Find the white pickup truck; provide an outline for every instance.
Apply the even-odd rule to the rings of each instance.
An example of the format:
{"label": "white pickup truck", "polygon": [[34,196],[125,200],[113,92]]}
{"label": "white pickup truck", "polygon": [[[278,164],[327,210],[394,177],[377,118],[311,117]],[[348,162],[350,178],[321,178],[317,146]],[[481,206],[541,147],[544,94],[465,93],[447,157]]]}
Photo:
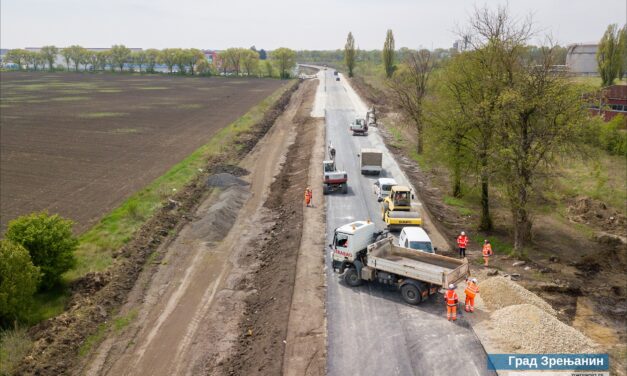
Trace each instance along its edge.
{"label": "white pickup truck", "polygon": [[410,304],[417,304],[436,293],[442,288],[466,278],[470,273],[467,259],[462,260],[405,248],[394,245],[392,235],[369,244],[364,250],[363,243],[368,239],[379,239],[385,234],[375,234],[372,227],[365,227],[367,222],[363,222],[354,222],[336,229],[331,247],[333,252],[332,257],[332,266],[335,272],[343,276],[345,282],[350,286],[358,286],[364,281],[374,281],[385,284],[395,286],[400,290],[403,300]]}

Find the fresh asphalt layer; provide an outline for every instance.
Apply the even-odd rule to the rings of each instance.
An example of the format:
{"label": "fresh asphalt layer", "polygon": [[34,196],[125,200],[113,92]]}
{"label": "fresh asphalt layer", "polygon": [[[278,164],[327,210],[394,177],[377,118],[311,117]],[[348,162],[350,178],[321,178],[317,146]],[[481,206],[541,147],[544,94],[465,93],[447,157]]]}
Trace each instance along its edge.
{"label": "fresh asphalt layer", "polygon": [[[403,302],[398,291],[394,288],[374,283],[367,283],[352,289],[331,268],[331,254],[327,248],[325,259],[328,286],[326,299],[328,346],[327,357],[327,371],[329,375],[449,375],[453,374],[474,375],[491,375],[487,368],[487,356],[481,344],[463,316],[455,323],[447,321],[442,295],[438,294],[414,307]],[[384,152],[382,177],[391,177],[401,184],[409,185],[407,179],[386,148],[376,128],[371,128],[368,137],[352,136],[348,129],[349,123],[357,116],[365,117],[366,107],[340,75],[341,81],[336,81],[331,69],[319,71],[320,82],[313,113],[325,114],[327,144],[331,143],[335,148],[338,168],[348,171],[348,194],[334,193],[326,197],[327,219],[326,230],[327,244],[331,243],[334,229],[353,220],[371,219],[380,230],[384,228],[380,208],[372,189],[376,177],[365,177],[360,174],[358,154],[361,147],[375,147]]]}

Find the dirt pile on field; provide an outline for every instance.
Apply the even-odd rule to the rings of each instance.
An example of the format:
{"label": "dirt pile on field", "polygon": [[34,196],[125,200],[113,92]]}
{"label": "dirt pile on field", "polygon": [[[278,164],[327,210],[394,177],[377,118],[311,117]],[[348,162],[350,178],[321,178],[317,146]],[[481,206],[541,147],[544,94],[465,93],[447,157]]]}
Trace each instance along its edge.
{"label": "dirt pile on field", "polygon": [[247,182],[229,173],[219,173],[210,176],[205,183],[209,187],[217,187],[221,188],[233,186],[244,186],[248,184]]}
{"label": "dirt pile on field", "polygon": [[588,197],[579,197],[568,207],[569,219],[575,222],[588,224],[607,232],[624,237],[627,236],[627,218],[617,211],[607,206],[604,202]]}
{"label": "dirt pile on field", "polygon": [[542,354],[553,353],[591,353],[597,349],[597,345],[591,340],[579,331],[563,323],[552,315],[532,304],[521,304],[508,306],[492,313],[490,320],[493,330],[493,334],[498,341],[506,344],[517,352],[522,353],[538,353]]}
{"label": "dirt pile on field", "polygon": [[486,304],[491,309],[499,309],[510,306],[524,304],[528,304],[533,305],[554,316],[556,315],[555,310],[545,301],[533,293],[516,283],[504,277],[497,276],[484,280],[479,284],[481,297]]}
{"label": "dirt pile on field", "polygon": [[224,238],[236,221],[239,211],[247,199],[250,195],[249,189],[243,186],[233,185],[222,192],[219,197],[217,203],[208,208],[205,213],[201,213],[200,219],[190,224],[192,233],[198,238],[211,242],[217,242]]}

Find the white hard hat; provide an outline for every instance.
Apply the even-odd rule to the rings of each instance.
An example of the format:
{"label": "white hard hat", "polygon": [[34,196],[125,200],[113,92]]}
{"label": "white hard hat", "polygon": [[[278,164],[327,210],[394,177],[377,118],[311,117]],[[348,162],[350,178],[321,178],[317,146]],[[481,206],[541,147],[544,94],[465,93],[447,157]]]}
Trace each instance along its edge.
{"label": "white hard hat", "polygon": [[455,289],[455,285],[453,284],[449,284],[448,288],[451,290]]}
{"label": "white hard hat", "polygon": [[472,278],[471,280],[473,283],[477,283],[477,279],[476,278]]}
{"label": "white hard hat", "polygon": [[465,232],[463,231],[462,230],[461,235],[465,235]]}

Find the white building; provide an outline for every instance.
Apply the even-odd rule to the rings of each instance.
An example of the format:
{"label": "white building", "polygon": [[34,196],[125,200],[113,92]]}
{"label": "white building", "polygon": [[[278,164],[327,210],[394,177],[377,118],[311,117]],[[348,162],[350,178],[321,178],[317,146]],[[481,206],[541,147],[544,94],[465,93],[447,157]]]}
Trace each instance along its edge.
{"label": "white building", "polygon": [[594,76],[598,75],[596,56],[598,45],[595,43],[589,43],[585,44],[575,44],[568,46],[568,49],[566,59],[566,64],[570,72],[579,75],[589,75]]}

